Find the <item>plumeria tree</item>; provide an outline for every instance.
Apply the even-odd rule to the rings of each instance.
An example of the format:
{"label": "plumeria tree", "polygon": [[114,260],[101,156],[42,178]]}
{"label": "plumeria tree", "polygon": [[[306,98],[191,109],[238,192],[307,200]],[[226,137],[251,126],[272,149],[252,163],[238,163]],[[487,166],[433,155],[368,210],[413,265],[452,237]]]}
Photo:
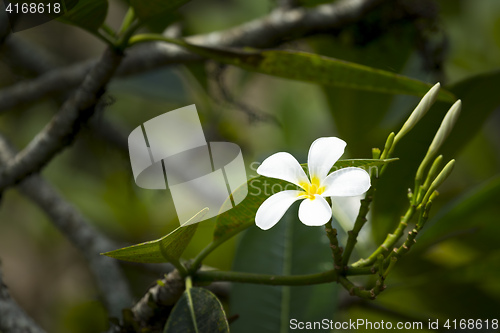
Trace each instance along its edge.
{"label": "plumeria tree", "polygon": [[[0,44],[4,66],[0,67],[0,169],[2,204],[0,230],[0,258],[5,261],[0,281],[0,332],[285,332],[305,329],[329,331],[347,329],[341,324],[360,319],[380,323],[424,323],[428,329],[498,329],[498,239],[495,224],[500,183],[497,175],[470,189],[472,180],[498,173],[498,147],[482,127],[500,104],[500,73],[493,70],[474,76],[455,69],[455,84],[446,84],[445,53],[448,40],[439,20],[458,5],[443,5],[442,15],[435,1],[392,1],[374,0],[234,2],[238,15],[213,15],[219,1],[136,1],[81,0],[65,1],[60,12],[38,12],[56,8],[46,1],[23,13],[23,3],[5,2],[0,22]],[[236,142],[242,147],[249,176],[246,184],[231,195],[246,198],[234,207],[203,223],[206,207],[186,221],[178,221],[169,194],[138,190],[132,179],[126,134],[157,114],[196,102],[209,137]],[[69,306],[62,324],[47,318],[50,306],[23,306],[23,278],[15,266],[25,261],[32,267],[49,257],[57,261],[65,252],[79,269],[67,279],[56,279],[71,270],[41,268],[32,280],[50,295],[70,284],[89,305]],[[72,40],[82,55],[94,48],[99,57],[81,62],[58,65],[58,52],[30,40],[29,32],[53,26],[65,38]],[[56,242],[54,234],[25,225],[39,219],[65,236]],[[10,236],[15,227],[46,245],[38,252],[30,240]],[[47,214],[47,222],[14,193],[13,188]],[[498,56],[475,63],[498,68]],[[91,48],[78,40],[92,36]],[[24,252],[30,252],[32,260],[22,260]],[[426,68],[414,70],[418,62]],[[472,310],[468,302],[479,303]]]}
{"label": "plumeria tree", "polygon": [[[393,232],[389,233],[383,243],[367,257],[350,264],[350,257],[355,247],[359,233],[367,221],[367,214],[376,188],[376,184],[387,164],[398,159],[391,157],[396,145],[428,111],[439,95],[440,87],[439,82],[425,95],[397,134],[390,133],[383,149],[373,148],[373,159],[339,160],[346,146],[344,141],[335,137],[319,138],[311,144],[306,165],[302,165],[289,153],[279,152],[265,159],[257,170],[260,178],[271,178],[281,189],[292,183],[297,188],[293,190],[286,189],[270,195],[262,191],[258,198],[248,198],[234,209],[219,215],[216,222],[213,241],[191,261],[182,263],[179,259],[198,226],[192,223],[204,215],[206,208],[168,235],[160,239],[105,253],[105,255],[118,259],[146,263],[169,261],[177,268],[173,273],[179,281],[185,278],[185,292],[173,309],[170,317],[165,326],[165,331],[196,331],[203,327],[202,331],[228,331],[229,327],[222,307],[215,296],[206,290],[194,287],[193,283],[224,281],[269,285],[299,286],[338,282],[353,296],[373,299],[386,288],[385,281],[390,271],[399,259],[408,252],[415,242],[415,238],[427,221],[432,203],[438,193],[437,189],[451,173],[456,160],[451,160],[441,169],[443,155],[435,156],[451,131],[460,113],[461,101],[454,103],[444,118],[415,176],[415,186],[408,196],[408,210]],[[202,263],[206,256],[232,237],[255,223],[260,229],[267,230],[276,225],[294,202],[302,199],[298,211],[298,220],[308,227],[324,226],[332,256],[332,269],[305,275],[286,275],[202,270]],[[366,194],[344,248],[337,238],[338,230],[332,222],[332,209],[331,200],[336,197],[358,196]],[[356,285],[348,279],[350,275],[371,275],[377,277],[375,283],[364,286]],[[380,170],[371,174],[358,166],[365,167],[376,165]],[[289,216],[284,223],[296,223],[296,218]],[[399,243],[405,230],[411,228],[403,242]],[[159,282],[160,286],[167,288],[166,283],[170,283],[167,276],[166,282]],[[236,191],[248,191],[246,186]],[[155,292],[145,297],[155,297]],[[207,319],[207,312],[213,315]],[[332,168],[339,169],[330,173]]]}

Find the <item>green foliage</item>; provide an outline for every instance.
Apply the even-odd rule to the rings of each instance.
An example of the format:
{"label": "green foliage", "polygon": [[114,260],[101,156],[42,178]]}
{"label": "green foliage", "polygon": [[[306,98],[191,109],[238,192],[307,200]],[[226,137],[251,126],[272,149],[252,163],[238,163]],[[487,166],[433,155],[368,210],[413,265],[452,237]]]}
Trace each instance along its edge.
{"label": "green foliage", "polygon": [[[443,31],[427,31],[429,21],[437,22],[432,6],[425,8],[416,0],[381,6],[338,31],[322,36],[305,36],[298,48],[307,40],[317,54],[278,50],[240,50],[204,47],[163,39],[182,46],[209,59],[241,68],[245,72],[229,70],[230,94],[258,90],[257,107],[285,119],[280,128],[269,126],[269,132],[251,132],[267,126],[246,126],[238,115],[218,109],[222,102],[203,96],[214,110],[201,116],[205,128],[215,135],[241,144],[253,158],[285,144],[288,151],[302,151],[312,137],[336,135],[347,141],[349,156],[366,156],[405,114],[407,102],[413,97],[394,96],[398,94],[422,96],[431,86],[423,82],[442,77],[451,83],[461,76],[469,78],[442,89],[438,102],[399,144],[393,154],[402,160],[387,167],[383,177],[367,196],[375,198],[370,221],[376,240],[389,236],[388,249],[374,265],[383,269],[391,255],[399,260],[388,284],[396,285],[369,306],[364,301],[338,304],[338,285],[334,283],[297,287],[277,286],[292,275],[325,273],[351,291],[355,286],[344,283],[354,275],[373,275],[365,286],[381,290],[384,280],[372,271],[373,260],[356,270],[356,266],[334,271],[329,247],[322,228],[308,228],[297,221],[296,203],[276,226],[266,232],[254,227],[255,213],[264,200],[277,191],[295,187],[284,181],[263,177],[249,179],[249,194],[243,203],[217,217],[212,245],[194,262],[201,265],[206,255],[221,243],[244,230],[234,263],[237,273],[219,271],[211,281],[228,280],[259,283],[259,273],[278,275],[274,287],[235,283],[232,292],[232,312],[241,316],[234,324],[234,332],[289,332],[289,318],[311,321],[338,317],[343,310],[346,318],[416,320],[430,318],[493,318],[500,303],[500,259],[497,197],[500,193],[499,164],[496,133],[485,126],[500,104],[500,73],[498,69],[499,32],[498,4],[493,0],[483,2],[442,0],[439,20],[450,43],[449,57],[435,64],[446,69],[421,70],[417,52],[425,52],[425,60],[440,58],[441,54],[434,43]],[[59,159],[44,173],[64,174],[80,172],[78,180],[56,182],[56,186],[94,222],[111,221],[97,227],[105,229],[117,220],[132,223],[136,226],[122,229],[130,238],[151,232],[157,218],[174,209],[166,204],[158,210],[158,196],[125,198],[129,176],[118,179],[120,187],[107,175],[81,172],[102,168],[90,151],[83,151],[77,144],[75,157]],[[175,10],[190,0],[125,0],[134,9],[118,35],[104,24],[108,9],[107,0],[79,0],[67,0],[68,12],[58,20],[89,30],[120,50],[139,23],[159,33],[175,19]],[[458,158],[451,183],[447,181],[429,219],[429,206],[412,209],[393,234],[394,225],[408,202],[406,191],[414,185],[413,175],[451,102],[462,98],[463,109],[455,128],[437,154],[443,154],[443,161]],[[208,290],[189,287],[173,310],[165,326],[165,332],[230,331],[221,303]],[[160,239],[104,253],[112,258],[145,263],[173,262],[191,280],[213,271],[198,273],[196,264],[186,268],[178,262],[199,226],[195,223],[177,229]],[[130,126],[153,115],[136,114],[137,109],[152,110],[155,103],[167,110],[176,107],[150,98],[151,87],[162,92],[182,85],[168,78],[160,81],[157,76],[144,75],[133,89],[123,94],[138,103],[128,103],[129,115],[114,106]],[[194,8],[181,12],[186,35],[206,32],[232,25],[245,12],[244,0],[238,0],[229,5],[209,1],[206,5],[228,10],[213,17],[232,17],[228,21],[209,18],[199,21],[189,10],[205,11]],[[24,117],[30,110],[24,108],[13,124],[6,115],[2,122],[17,146],[25,145],[52,114],[52,108],[40,103],[33,115]],[[62,331],[103,331],[107,320],[104,308],[90,303],[69,308]],[[12,200],[1,219],[8,221],[14,216],[29,221],[40,218]],[[210,94],[218,82],[204,61],[190,66],[202,68],[201,84]],[[393,160],[345,160],[337,162],[336,167],[360,167],[381,166]],[[232,94],[232,107],[244,109],[248,100]],[[264,78],[253,73],[311,83],[307,85]],[[27,244],[12,237],[8,229],[0,243]],[[299,5],[310,7],[332,1],[316,0],[299,0]],[[416,237],[415,228],[428,219],[426,228],[418,232],[418,242],[406,256]],[[6,80],[15,79],[25,76],[13,67]],[[481,131],[487,133],[479,145],[469,143]],[[188,95],[195,90],[189,82],[183,89],[178,95]],[[443,207],[439,205],[462,191],[466,193]],[[456,156],[466,146],[475,152],[465,156]],[[93,167],[82,171],[82,155]],[[115,176],[121,166],[105,164]],[[151,222],[138,224],[147,213],[151,214]],[[54,243],[42,234],[44,247]],[[71,163],[78,165],[70,170],[60,167]],[[339,233],[338,245],[348,245]],[[464,190],[479,181],[484,181],[472,190]],[[367,249],[371,240],[359,240]],[[256,1],[267,9],[269,1]],[[32,239],[40,231],[29,229]],[[132,42],[147,41],[139,35]],[[393,246],[399,247],[396,252],[388,255]],[[124,168],[121,172],[128,176],[131,170]],[[474,77],[469,76],[482,71],[490,71]],[[190,96],[173,103],[185,103]],[[441,168],[435,168],[431,181]],[[303,123],[309,117],[316,122]],[[8,253],[26,253],[14,249]],[[352,311],[353,305],[363,311]],[[411,198],[424,198],[422,193]],[[134,199],[138,204],[126,205]],[[52,267],[49,260],[43,266]]]}
{"label": "green foliage", "polygon": [[[295,189],[294,185],[285,181],[261,176],[257,176],[247,181],[248,189],[249,193],[242,203],[230,210],[219,215],[216,220],[216,227],[214,231],[214,240],[225,239],[231,237],[255,223],[255,215],[259,206],[273,193],[287,189]],[[349,160],[341,160],[337,161],[332,169],[333,171],[345,167],[359,167],[369,171],[371,167],[379,167],[383,165],[398,160],[396,159],[377,160],[367,159],[351,159]],[[303,168],[307,171],[307,164],[302,164]],[[239,188],[236,192],[245,190]]]}
{"label": "green foliage", "polygon": [[192,333],[215,332],[229,332],[229,326],[222,306],[216,296],[206,289],[197,287],[193,287],[186,290],[173,309],[165,326],[163,333]]}
{"label": "green foliage", "polygon": [[79,0],[77,4],[69,11],[59,18],[60,21],[64,23],[75,25],[90,31],[93,32],[97,31],[104,22],[106,18],[108,10],[108,0]]}
{"label": "green foliage", "polygon": [[[442,120],[449,107],[448,104],[437,102],[420,122],[398,145],[394,154],[400,158],[397,168],[388,165],[388,178],[379,182],[374,209],[374,218],[380,217],[383,224],[374,229],[375,235],[379,240],[390,230],[394,221],[386,217],[397,215],[403,209],[407,202],[404,194],[414,181],[412,176],[415,172]],[[496,71],[470,78],[450,86],[449,90],[462,100],[462,109],[458,120],[448,138],[441,148],[441,153],[446,157],[454,156],[473,139],[490,115],[500,104],[500,96],[495,90],[500,84],[500,72]],[[391,200],[381,199],[391,197]]]}
{"label": "green foliage", "polygon": [[[297,220],[297,209],[292,207],[277,225],[266,231],[261,230],[256,227],[249,228],[243,235],[238,246],[234,262],[234,271],[285,275],[310,274],[332,269],[333,264],[327,238],[322,227],[307,227]],[[231,293],[231,312],[239,315],[239,319],[232,324],[232,332],[240,333],[293,332],[289,328],[290,319],[295,318],[301,321],[320,321],[324,318],[332,318],[336,310],[338,286],[332,283],[307,286],[268,286],[241,284],[234,284]]]}
{"label": "green foliage", "polygon": [[[203,46],[198,46],[181,41],[165,38],[160,35],[137,35],[130,40],[131,44],[152,40],[162,40],[182,46],[191,51],[214,60],[239,67],[251,71],[283,78],[345,88],[382,93],[423,96],[432,86],[424,82],[397,74],[346,61],[303,52],[291,51],[248,51],[233,49],[212,48]],[[438,99],[448,102],[455,102],[455,97],[449,92],[443,89],[439,93]]]}
{"label": "green foliage", "polygon": [[[357,31],[355,27],[343,31],[339,37],[327,36],[319,36],[311,39],[311,45],[317,53],[330,57],[340,59],[345,59],[355,63],[400,74],[414,49],[414,26],[408,22],[405,26],[396,26],[384,32],[384,34],[367,43],[356,43],[356,35],[362,33]],[[328,109],[335,123],[340,136],[349,144],[349,152],[358,155],[366,152],[366,145],[375,140],[380,132],[380,126],[395,99],[395,95],[381,94],[376,92],[350,89],[341,87],[322,86],[328,105]]]}
{"label": "green foliage", "polygon": [[186,248],[193,236],[198,226],[198,223],[208,210],[208,208],[205,208],[184,224],[187,226],[181,226],[176,229],[167,235],[157,240],[142,243],[104,253],[102,254],[117,259],[134,262],[147,263],[177,262]]}

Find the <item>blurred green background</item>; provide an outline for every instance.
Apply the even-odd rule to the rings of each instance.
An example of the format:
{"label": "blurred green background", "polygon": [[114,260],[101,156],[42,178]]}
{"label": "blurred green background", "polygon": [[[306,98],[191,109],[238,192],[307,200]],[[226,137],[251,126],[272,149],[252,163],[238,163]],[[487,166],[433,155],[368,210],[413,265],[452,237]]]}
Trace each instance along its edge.
{"label": "blurred green background", "polygon": [[[443,150],[445,161],[454,158],[458,161],[454,172],[441,189],[429,222],[414,248],[397,266],[387,281],[388,288],[374,301],[357,300],[333,285],[331,294],[321,294],[316,298],[319,305],[323,297],[331,297],[335,304],[328,312],[333,320],[363,319],[393,321],[474,318],[500,318],[500,209],[498,197],[500,190],[500,121],[499,104],[500,77],[500,2],[496,0],[415,1],[374,11],[358,25],[352,25],[335,34],[314,36],[286,43],[285,48],[312,52],[388,70],[433,83],[439,81],[464,95],[476,94],[464,101],[464,119]],[[96,118],[107,118],[126,135],[139,124],[162,113],[190,104],[196,104],[208,141],[224,140],[237,143],[242,148],[249,177],[256,174],[251,162],[260,161],[276,151],[289,151],[303,163],[311,142],[322,136],[337,136],[348,142],[345,158],[371,158],[371,147],[381,147],[390,131],[397,131],[418,101],[416,97],[385,95],[290,81],[221,66],[209,61],[186,66],[172,66],[112,82],[108,92],[109,106]],[[97,332],[106,326],[106,314],[99,302],[93,278],[80,254],[58,232],[41,212],[15,190],[9,190],[3,195],[0,212],[0,256],[5,279],[15,299],[49,332]],[[42,172],[102,233],[125,245],[158,238],[177,227],[179,223],[168,191],[142,190],[134,184],[127,153],[87,128],[72,147],[56,157]],[[448,106],[437,104],[397,149],[394,155],[402,160],[391,165],[381,181],[372,215],[370,245],[378,244],[393,227],[405,208],[405,196],[416,167]],[[185,34],[204,33],[228,28],[267,14],[277,5],[274,0],[193,1],[182,8],[180,16]],[[100,55],[105,47],[99,40],[78,29],[55,21],[15,34],[20,38],[44,50],[59,67]],[[18,147],[25,146],[57,110],[57,102],[47,99],[7,112],[0,117],[0,130]],[[122,263],[136,297],[141,297],[153,281],[162,276],[161,269]],[[238,240],[232,240],[208,257],[204,264],[224,270],[232,269]],[[15,66],[11,59],[0,54],[0,87],[6,87],[33,74]],[[211,239],[214,220],[202,223],[183,257],[193,258]],[[124,3],[112,0],[107,23],[117,27],[127,9]],[[227,314],[233,316],[232,303],[252,301],[226,298]],[[301,0],[301,6],[315,6],[319,1]],[[248,259],[258,268],[260,258],[256,255]],[[473,81],[463,81],[487,73]]]}

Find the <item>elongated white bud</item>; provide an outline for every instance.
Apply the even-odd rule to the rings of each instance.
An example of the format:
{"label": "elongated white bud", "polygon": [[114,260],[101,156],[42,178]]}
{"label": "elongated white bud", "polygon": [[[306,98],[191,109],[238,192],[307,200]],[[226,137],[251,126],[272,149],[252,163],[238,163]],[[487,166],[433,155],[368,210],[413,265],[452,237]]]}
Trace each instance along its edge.
{"label": "elongated white bud", "polygon": [[427,112],[436,100],[440,89],[440,83],[436,83],[425,95],[421,100],[409,117],[395,137],[394,142],[396,143],[414,127],[418,122]]}
{"label": "elongated white bud", "polygon": [[460,114],[461,106],[461,100],[459,100],[454,103],[445,116],[430,146],[424,159],[420,165],[417,171],[416,178],[417,181],[423,179],[423,174],[427,166],[437,153],[439,149],[442,145],[448,136],[457,120]]}

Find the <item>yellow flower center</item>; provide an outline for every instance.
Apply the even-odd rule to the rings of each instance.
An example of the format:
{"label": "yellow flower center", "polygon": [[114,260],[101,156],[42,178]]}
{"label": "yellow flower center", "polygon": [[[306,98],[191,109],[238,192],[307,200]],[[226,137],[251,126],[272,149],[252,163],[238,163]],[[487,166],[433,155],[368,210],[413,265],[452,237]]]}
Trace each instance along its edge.
{"label": "yellow flower center", "polygon": [[317,194],[319,195],[323,193],[325,189],[324,186],[320,186],[320,180],[316,177],[312,177],[311,182],[311,184],[310,184],[306,182],[301,182],[299,185],[305,190],[298,195],[303,196],[305,196],[311,200],[315,200],[315,195]]}

